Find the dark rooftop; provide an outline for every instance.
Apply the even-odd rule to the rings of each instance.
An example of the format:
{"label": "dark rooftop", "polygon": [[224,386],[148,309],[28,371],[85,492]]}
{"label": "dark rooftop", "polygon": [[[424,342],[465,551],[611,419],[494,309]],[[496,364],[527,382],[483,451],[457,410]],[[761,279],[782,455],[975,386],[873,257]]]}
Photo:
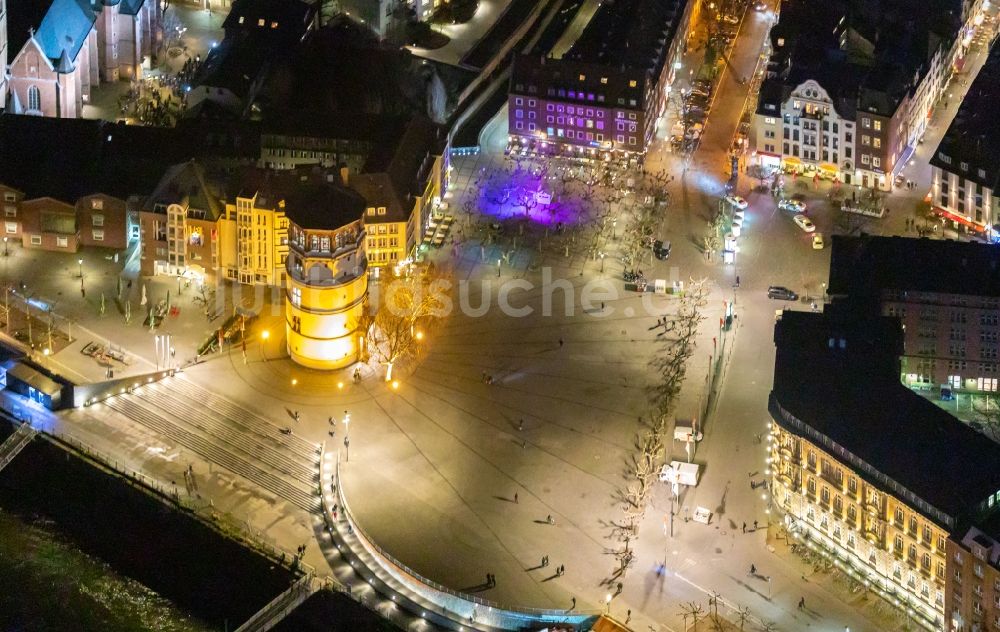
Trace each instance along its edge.
{"label": "dark rooftop", "polygon": [[7,24],[8,38],[7,63],[11,64],[29,38],[29,30],[38,28],[52,2],[37,0],[7,0],[6,4],[7,10]]}
{"label": "dark rooftop", "polygon": [[[985,63],[962,101],[959,109],[930,162],[943,170],[954,173],[995,191],[1000,187],[1000,119],[994,109],[1000,99],[1000,47],[993,47]],[[967,163],[967,169],[961,169],[962,162]],[[949,162],[942,161],[942,156],[948,156]]]}
{"label": "dark rooftop", "polygon": [[579,61],[608,65],[613,67],[642,70],[653,75],[659,75],[687,4],[690,0],[604,0],[566,57]]}
{"label": "dark rooftop", "polygon": [[[962,0],[931,0],[915,3],[910,0],[829,0],[825,2],[783,2],[779,22],[771,31],[772,54],[757,113],[775,113],[764,106],[786,98],[791,89],[809,79],[814,79],[829,93],[839,114],[852,119],[856,109],[891,117],[906,96],[912,94],[929,69],[934,54],[941,47],[947,50],[956,36],[962,9]],[[783,85],[784,91],[776,90],[767,84]]]}
{"label": "dark rooftop", "polygon": [[255,168],[245,170],[240,185],[240,195],[250,197],[255,192],[259,195],[258,206],[265,207],[282,206],[288,218],[298,226],[305,229],[332,230],[361,219],[364,213],[365,201],[358,193],[343,186],[338,171],[309,168],[277,172]]}
{"label": "dark rooftop", "polygon": [[[646,90],[646,74],[644,70],[629,68],[624,70],[601,64],[577,61],[564,58],[556,60],[534,55],[519,55],[514,58],[510,92],[514,94],[532,94],[545,99],[547,88],[562,89],[577,96],[573,97],[559,96],[559,100],[572,101],[605,107],[619,107],[618,99],[633,100],[636,104],[628,106],[634,109],[643,109]],[[604,96],[603,102],[595,101],[595,94]],[[531,91],[528,86],[534,86],[537,90]],[[636,87],[629,87],[633,80]]]}
{"label": "dark rooftop", "polygon": [[297,137],[310,137],[368,141],[377,145],[387,144],[396,145],[406,129],[407,117],[395,115],[355,114],[347,113],[337,114],[321,111],[286,109],[274,109],[261,123],[261,133]]}
{"label": "dark rooftop", "polygon": [[[978,506],[1000,489],[1000,446],[962,423],[930,401],[906,388],[899,380],[898,357],[902,350],[902,332],[898,319],[883,317],[860,320],[833,308],[824,313],[785,311],[775,327],[776,359],[770,409],[776,420],[787,428],[790,422],[781,415],[781,408],[808,427],[870,466],[852,468],[864,479],[909,503],[902,489],[894,489],[893,481],[946,516],[928,515],[950,529],[963,517],[978,511]],[[824,445],[806,432],[806,438]]]}
{"label": "dark rooftop", "polygon": [[833,236],[829,283],[830,295],[866,296],[871,298],[884,289],[889,290],[959,294],[974,296],[1000,296],[1000,248],[991,245],[954,241],[864,235],[857,237]]}
{"label": "dark rooftop", "polygon": [[28,198],[47,196],[70,202],[83,195],[101,192],[124,199],[133,194],[146,195],[155,187],[169,166],[193,158],[223,158],[238,161],[255,161],[259,156],[259,127],[253,123],[228,124],[215,122],[185,121],[175,128],[160,128],[128,125],[97,120],[69,119],[3,114],[0,118],[0,181],[23,191]]}

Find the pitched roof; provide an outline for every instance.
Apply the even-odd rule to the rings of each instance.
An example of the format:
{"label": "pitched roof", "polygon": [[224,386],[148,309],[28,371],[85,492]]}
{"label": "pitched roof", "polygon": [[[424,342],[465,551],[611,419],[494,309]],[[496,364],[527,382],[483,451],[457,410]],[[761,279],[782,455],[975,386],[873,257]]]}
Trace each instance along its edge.
{"label": "pitched roof", "polygon": [[47,57],[54,62],[62,58],[64,49],[69,56],[69,60],[75,62],[78,54],[96,21],[96,15],[87,0],[52,0],[52,3],[38,27],[34,37]]}
{"label": "pitched roof", "polygon": [[1000,489],[1000,447],[900,382],[898,357],[902,350],[902,332],[898,319],[885,317],[859,318],[845,310],[834,308],[822,313],[784,311],[775,328],[776,355],[773,387],[769,406],[776,422],[847,461],[858,475],[918,509],[945,527],[954,528],[961,519],[979,511],[979,505]]}
{"label": "pitched roof", "polygon": [[208,178],[204,166],[193,160],[170,167],[161,179],[159,184],[143,205],[143,211],[153,211],[157,205],[180,204],[205,213],[204,219],[213,221],[218,219],[224,210],[224,205],[220,202],[222,194],[218,183]]}

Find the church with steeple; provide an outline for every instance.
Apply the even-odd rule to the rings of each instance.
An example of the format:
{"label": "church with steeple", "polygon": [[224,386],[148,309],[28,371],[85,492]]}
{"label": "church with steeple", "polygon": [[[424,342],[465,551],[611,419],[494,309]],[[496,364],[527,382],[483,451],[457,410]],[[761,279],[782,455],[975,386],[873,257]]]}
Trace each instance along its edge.
{"label": "church with steeple", "polygon": [[[102,82],[141,79],[144,66],[148,67],[162,40],[162,24],[157,0],[51,0],[38,24],[30,23],[27,29],[27,37],[17,51],[8,47],[6,110],[13,113],[64,118],[79,118],[84,105],[89,102],[91,90]],[[8,23],[8,37],[10,42],[16,41],[18,33],[12,31],[13,24]],[[38,0],[7,0],[8,6],[26,2],[30,4]]]}

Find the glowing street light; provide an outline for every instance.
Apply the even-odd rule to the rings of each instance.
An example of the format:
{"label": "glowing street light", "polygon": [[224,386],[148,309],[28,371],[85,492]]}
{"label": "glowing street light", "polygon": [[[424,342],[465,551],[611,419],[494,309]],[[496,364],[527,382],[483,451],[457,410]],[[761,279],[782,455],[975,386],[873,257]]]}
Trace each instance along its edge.
{"label": "glowing street light", "polygon": [[606,253],[602,251],[599,254],[601,261],[601,265],[600,272],[604,274],[604,262],[606,254]]}
{"label": "glowing street light", "polygon": [[346,462],[349,462],[349,447],[350,443],[349,436],[349,430],[350,416],[349,412],[345,410],[344,415],[343,423],[345,427],[345,437],[344,442],[345,450]]}

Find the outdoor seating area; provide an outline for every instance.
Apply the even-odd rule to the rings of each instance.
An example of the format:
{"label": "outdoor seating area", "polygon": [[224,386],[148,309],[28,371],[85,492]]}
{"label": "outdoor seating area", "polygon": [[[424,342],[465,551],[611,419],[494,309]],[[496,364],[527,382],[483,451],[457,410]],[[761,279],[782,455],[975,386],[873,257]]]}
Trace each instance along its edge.
{"label": "outdoor seating area", "polygon": [[433,214],[429,220],[424,233],[423,242],[423,246],[432,245],[436,248],[440,248],[444,243],[454,222],[454,216],[450,215],[437,214]]}

